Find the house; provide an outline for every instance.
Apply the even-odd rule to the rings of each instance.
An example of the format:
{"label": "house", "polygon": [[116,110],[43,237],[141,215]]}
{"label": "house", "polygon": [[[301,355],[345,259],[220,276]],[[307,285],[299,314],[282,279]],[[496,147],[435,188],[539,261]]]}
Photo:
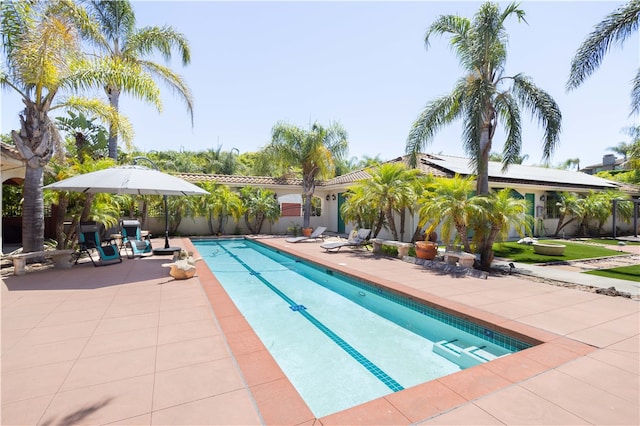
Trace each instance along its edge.
{"label": "house", "polygon": [[[555,230],[559,214],[556,204],[558,192],[566,191],[587,194],[591,191],[621,189],[637,198],[640,194],[640,188],[615,182],[578,172],[534,166],[512,165],[504,172],[500,162],[489,162],[489,189],[500,189],[508,187],[514,190],[514,195],[529,201],[530,209],[529,214],[536,219],[534,232],[535,236],[547,236]],[[329,231],[343,234],[350,232],[352,224],[344,223],[339,215],[340,207],[345,201],[344,194],[350,186],[359,181],[370,178],[369,174],[363,169],[317,183],[315,194],[321,205],[320,214],[311,218],[311,227],[326,226]],[[266,188],[275,192],[278,199],[291,194],[301,194],[302,179],[242,176],[189,174],[178,174],[182,178],[193,183],[207,180],[237,188],[247,185]],[[452,177],[456,174],[466,176],[474,174],[468,158],[431,154],[422,154],[418,156],[417,167],[422,173],[443,177]],[[288,226],[293,223],[302,224],[301,212],[299,217],[291,216],[281,217],[277,223],[264,225],[264,233],[285,233]],[[193,221],[185,220],[179,229],[185,234],[205,234],[206,225],[196,217]],[[416,214],[405,223],[406,229],[415,229],[418,223],[418,218]],[[404,156],[389,161],[408,163],[408,157]],[[568,236],[575,232],[575,227],[568,226],[565,231]],[[407,240],[411,238],[413,232],[406,232],[402,239]],[[383,230],[380,237],[390,238],[390,234]],[[287,211],[291,211],[291,206],[287,206]]]}
{"label": "house", "polygon": [[[547,236],[555,230],[558,218],[556,203],[558,192],[569,191],[583,194],[610,189],[621,189],[637,199],[640,195],[640,187],[618,183],[579,172],[533,166],[511,165],[506,171],[502,171],[502,164],[498,162],[489,162],[489,189],[512,188],[514,196],[528,200],[531,207],[529,213],[535,220],[534,235]],[[302,179],[286,177],[247,176],[182,173],[177,176],[193,183],[211,181],[238,189],[245,186],[261,187],[274,191],[279,202],[283,214],[277,222],[264,224],[262,232],[269,234],[284,234],[292,224],[302,225],[301,191]],[[345,201],[344,193],[356,182],[371,178],[365,168],[324,181],[317,182],[314,205],[321,206],[313,212],[310,223],[311,227],[326,226],[328,231],[344,234],[351,231],[353,224],[345,223],[339,214],[340,208]],[[474,174],[467,158],[435,154],[422,154],[418,156],[417,168],[423,173],[443,177],[452,177],[456,174],[467,176]],[[20,184],[24,177],[24,165],[14,147],[2,143],[1,183]],[[206,218],[183,218],[178,231],[184,235],[205,235],[209,233]],[[405,242],[410,240],[418,223],[417,214],[407,219],[405,226],[406,231],[402,238]],[[148,227],[154,234],[161,235],[164,231],[164,217],[149,218]],[[235,233],[236,224],[230,220],[224,233]],[[632,230],[633,225],[616,223],[625,231]],[[389,161],[408,163],[408,157],[404,156]],[[565,229],[566,235],[572,235],[576,228],[569,226]],[[7,211],[3,208],[3,224],[8,225]],[[383,230],[380,237],[391,238],[390,232]],[[604,226],[611,230],[612,219]],[[9,218],[16,221],[16,226],[21,226],[18,218]],[[7,235],[7,229],[2,228],[3,237]]]}
{"label": "house", "polygon": [[607,154],[603,156],[602,163],[588,166],[581,169],[579,171],[590,175],[594,175],[602,171],[626,170],[628,162],[626,158],[616,158],[614,154]]}

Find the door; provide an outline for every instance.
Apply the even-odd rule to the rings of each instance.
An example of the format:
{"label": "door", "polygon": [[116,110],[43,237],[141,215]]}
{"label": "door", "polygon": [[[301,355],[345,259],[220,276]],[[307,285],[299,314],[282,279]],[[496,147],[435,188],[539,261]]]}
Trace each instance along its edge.
{"label": "door", "polygon": [[338,230],[337,228],[338,233],[343,234],[345,233],[345,224],[343,219],[340,213],[342,205],[344,204],[345,200],[343,193],[338,193],[338,208],[337,212],[338,226]]}

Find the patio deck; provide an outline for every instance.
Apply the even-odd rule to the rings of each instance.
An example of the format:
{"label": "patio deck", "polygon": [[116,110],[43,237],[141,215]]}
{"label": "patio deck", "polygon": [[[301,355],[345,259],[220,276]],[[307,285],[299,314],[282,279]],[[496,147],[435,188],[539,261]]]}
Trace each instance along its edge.
{"label": "patio deck", "polygon": [[[481,280],[474,278],[451,278],[396,259],[375,256],[363,250],[344,250],[338,253],[325,253],[316,242],[292,244],[275,237],[264,242],[286,251],[294,252],[315,262],[361,276],[497,326],[526,334],[543,343],[539,346],[318,419],[313,416],[206,266],[198,262],[198,277],[175,282],[161,266],[168,258],[125,259],[122,264],[94,268],[90,263],[78,265],[69,270],[48,269],[21,276],[2,276],[1,424],[138,424],[488,424],[602,424],[635,425],[640,424],[640,325],[638,300],[606,296],[509,276]],[[189,240],[173,239],[172,245],[193,249]]]}

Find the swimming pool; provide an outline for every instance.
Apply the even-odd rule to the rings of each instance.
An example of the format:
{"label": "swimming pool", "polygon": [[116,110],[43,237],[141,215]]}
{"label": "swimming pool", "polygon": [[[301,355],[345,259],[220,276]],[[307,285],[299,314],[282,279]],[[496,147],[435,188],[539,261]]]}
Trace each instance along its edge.
{"label": "swimming pool", "polygon": [[458,371],[463,368],[498,357],[529,346],[521,342],[472,324],[364,282],[347,280],[338,273],[311,265],[248,240],[193,241],[215,275],[314,414],[319,417],[354,406],[390,393]]}

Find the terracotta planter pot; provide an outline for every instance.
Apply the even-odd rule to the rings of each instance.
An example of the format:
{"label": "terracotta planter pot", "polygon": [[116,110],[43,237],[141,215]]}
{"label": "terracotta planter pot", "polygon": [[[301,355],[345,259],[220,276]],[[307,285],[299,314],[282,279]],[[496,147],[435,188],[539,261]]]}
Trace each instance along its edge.
{"label": "terracotta planter pot", "polygon": [[433,242],[425,241],[417,241],[415,244],[416,256],[421,259],[433,260],[437,254],[438,247],[437,243]]}
{"label": "terracotta planter pot", "polygon": [[302,235],[306,237],[309,237],[311,234],[313,230],[313,228],[302,228]]}

